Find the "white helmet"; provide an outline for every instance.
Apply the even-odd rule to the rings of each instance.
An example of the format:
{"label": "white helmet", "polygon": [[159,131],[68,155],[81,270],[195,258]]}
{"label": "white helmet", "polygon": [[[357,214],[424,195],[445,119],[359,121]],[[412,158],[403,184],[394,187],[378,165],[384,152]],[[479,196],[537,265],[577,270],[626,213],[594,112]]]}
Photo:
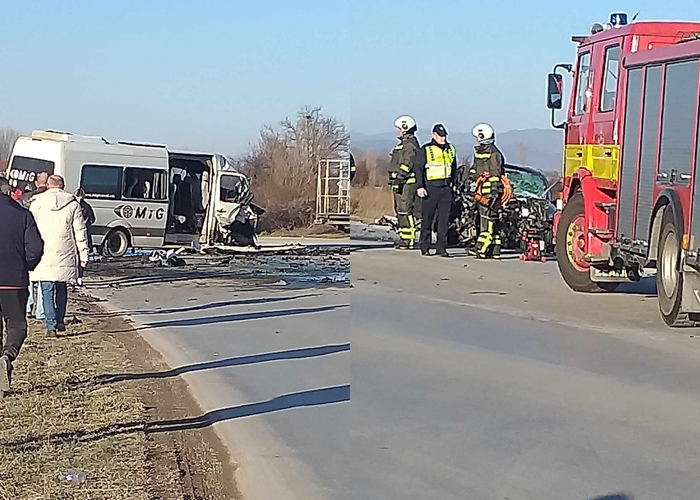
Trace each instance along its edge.
{"label": "white helmet", "polygon": [[475,126],[472,132],[473,136],[481,143],[486,143],[494,140],[495,134],[493,128],[489,125],[485,123],[482,123]]}
{"label": "white helmet", "polygon": [[402,132],[406,132],[417,126],[415,120],[411,116],[405,115],[396,119],[395,124],[396,128],[401,130]]}

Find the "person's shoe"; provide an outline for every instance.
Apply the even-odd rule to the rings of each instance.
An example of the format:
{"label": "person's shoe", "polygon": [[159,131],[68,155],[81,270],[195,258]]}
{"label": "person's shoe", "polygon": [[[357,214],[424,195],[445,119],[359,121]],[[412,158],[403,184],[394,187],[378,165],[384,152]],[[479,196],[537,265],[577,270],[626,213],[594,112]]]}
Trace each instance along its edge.
{"label": "person's shoe", "polygon": [[429,256],[430,254],[428,250],[421,250],[421,255],[424,256]]}
{"label": "person's shoe", "polygon": [[407,245],[403,243],[396,243],[393,247],[397,250],[407,250],[409,249],[408,245]]}
{"label": "person's shoe", "polygon": [[0,358],[0,392],[5,393],[9,391],[11,382],[12,363],[7,355],[2,355]]}
{"label": "person's shoe", "polygon": [[66,327],[65,323],[58,323],[56,327],[56,330],[59,332],[64,332],[66,331]]}
{"label": "person's shoe", "polygon": [[46,332],[46,337],[51,338],[57,338],[57,333],[55,329],[47,329]]}
{"label": "person's shoe", "polygon": [[448,252],[445,251],[438,253],[438,255],[443,258],[450,258],[452,257]]}

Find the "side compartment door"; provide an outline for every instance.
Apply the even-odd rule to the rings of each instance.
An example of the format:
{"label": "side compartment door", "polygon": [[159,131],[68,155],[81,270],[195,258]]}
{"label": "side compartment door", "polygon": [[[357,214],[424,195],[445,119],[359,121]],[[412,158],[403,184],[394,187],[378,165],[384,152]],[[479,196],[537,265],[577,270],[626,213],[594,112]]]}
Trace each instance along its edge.
{"label": "side compartment door", "polygon": [[678,197],[682,208],[684,224],[683,233],[687,235],[690,219],[690,201],[697,125],[698,104],[698,60],[669,63],[665,66],[659,150],[659,164],[656,180],[655,199],[663,189],[672,189]]}

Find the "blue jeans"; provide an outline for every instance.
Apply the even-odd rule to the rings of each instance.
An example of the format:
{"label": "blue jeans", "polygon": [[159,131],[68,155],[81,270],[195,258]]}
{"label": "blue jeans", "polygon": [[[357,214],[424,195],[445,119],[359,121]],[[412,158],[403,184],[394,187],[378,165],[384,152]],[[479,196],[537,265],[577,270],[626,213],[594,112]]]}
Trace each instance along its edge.
{"label": "blue jeans", "polygon": [[42,290],[46,329],[50,331],[55,331],[58,325],[64,324],[67,305],[67,283],[63,282],[39,282]]}
{"label": "blue jeans", "polygon": [[32,316],[32,311],[34,304],[34,292],[35,286],[37,295],[36,302],[36,309],[35,318],[41,320],[45,319],[44,311],[43,296],[42,289],[39,282],[31,282],[29,286],[29,296],[27,304],[27,315],[28,317]]}

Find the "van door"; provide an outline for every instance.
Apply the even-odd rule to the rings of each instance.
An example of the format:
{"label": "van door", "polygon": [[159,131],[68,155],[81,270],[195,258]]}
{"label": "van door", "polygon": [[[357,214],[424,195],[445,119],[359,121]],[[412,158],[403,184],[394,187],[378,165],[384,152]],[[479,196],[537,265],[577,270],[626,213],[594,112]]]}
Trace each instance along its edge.
{"label": "van door", "polygon": [[127,219],[131,225],[130,230],[132,237],[132,246],[139,248],[154,248],[163,247],[167,223],[168,207],[168,171],[164,169],[159,169],[139,167],[124,167],[123,192],[120,206],[114,209],[115,213],[120,212],[122,218]]}
{"label": "van door", "polygon": [[200,240],[208,244],[221,243],[229,243],[216,240],[216,233],[221,234],[221,227],[228,227],[240,214],[243,198],[249,191],[248,179],[240,173],[227,171],[219,171],[215,175],[209,195],[209,201],[205,224],[206,232]]}

